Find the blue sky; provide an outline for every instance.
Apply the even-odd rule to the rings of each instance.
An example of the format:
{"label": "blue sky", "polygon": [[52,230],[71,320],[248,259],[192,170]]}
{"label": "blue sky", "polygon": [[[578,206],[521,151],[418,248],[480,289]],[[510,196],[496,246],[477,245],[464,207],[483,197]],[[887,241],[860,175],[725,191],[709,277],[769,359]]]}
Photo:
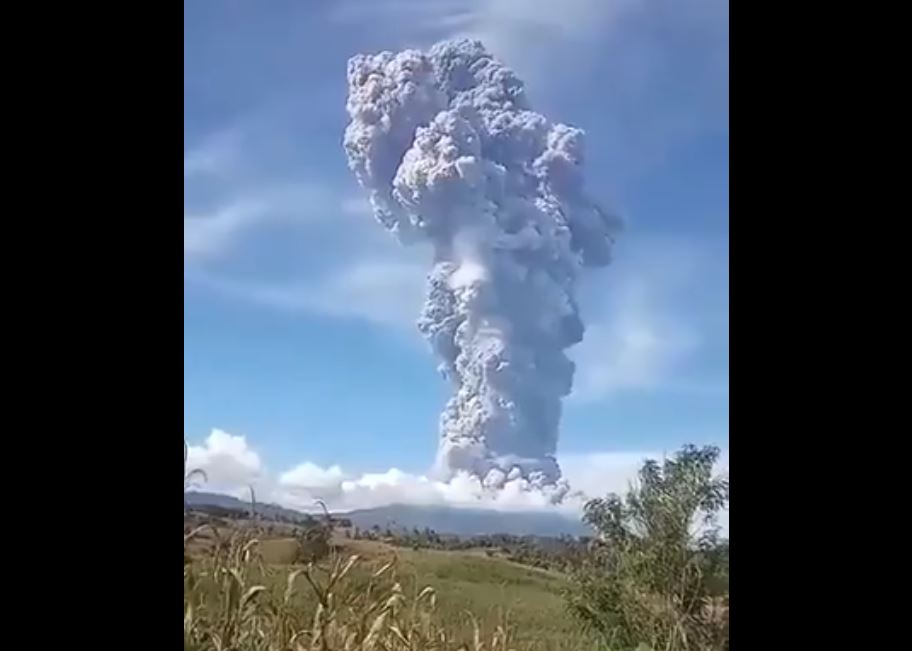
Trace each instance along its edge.
{"label": "blue sky", "polygon": [[443,37],[475,35],[525,79],[534,108],[552,119],[583,127],[587,133],[587,186],[627,221],[613,266],[585,278],[580,305],[589,328],[585,342],[569,353],[578,362],[576,389],[566,404],[558,455],[572,481],[603,493],[605,472],[626,478],[642,454],[661,454],[687,442],[728,444],[728,6],[726,0],[540,0],[271,0],[186,0],[184,48],[184,425],[194,461],[210,470],[215,488],[234,491],[249,481],[272,488],[276,499],[295,500],[278,487],[327,486],[396,468],[411,476],[426,472],[436,450],[438,415],[449,393],[413,324],[421,304],[426,263],[419,251],[402,248],[374,221],[346,163],[340,140],[345,125],[346,61],[355,53],[428,46]]}

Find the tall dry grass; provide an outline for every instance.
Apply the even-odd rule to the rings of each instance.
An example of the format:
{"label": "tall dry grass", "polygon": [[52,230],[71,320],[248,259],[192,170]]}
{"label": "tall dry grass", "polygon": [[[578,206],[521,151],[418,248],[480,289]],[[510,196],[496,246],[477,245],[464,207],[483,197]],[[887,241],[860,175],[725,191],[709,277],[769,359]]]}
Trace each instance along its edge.
{"label": "tall dry grass", "polygon": [[[430,586],[408,595],[396,579],[394,563],[389,563],[369,574],[366,580],[356,580],[351,573],[360,560],[357,556],[343,557],[334,553],[324,564],[313,563],[284,573],[284,590],[278,592],[269,588],[276,582],[258,554],[259,541],[252,531],[238,529],[225,534],[205,525],[185,534],[184,596],[184,651],[414,651],[464,649],[468,651],[512,651],[511,632],[505,621],[488,637],[483,638],[477,621],[471,618],[473,633],[471,640],[459,639],[436,622],[436,592]],[[212,542],[204,560],[191,560],[187,547],[208,528]]]}

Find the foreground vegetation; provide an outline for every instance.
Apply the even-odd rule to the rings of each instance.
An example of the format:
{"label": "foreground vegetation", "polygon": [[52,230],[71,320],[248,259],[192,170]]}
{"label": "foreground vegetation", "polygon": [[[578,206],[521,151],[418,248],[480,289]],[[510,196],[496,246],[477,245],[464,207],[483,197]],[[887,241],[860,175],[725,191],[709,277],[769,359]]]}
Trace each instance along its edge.
{"label": "foreground vegetation", "polygon": [[[688,447],[662,464],[650,461],[643,465],[638,483],[624,498],[614,495],[588,503],[584,518],[596,534],[591,541],[564,540],[546,553],[517,554],[511,544],[528,551],[536,548],[533,540],[489,536],[491,545],[466,546],[456,552],[427,532],[414,532],[408,543],[359,539],[339,531],[329,517],[279,537],[273,524],[208,521],[185,530],[185,649],[200,651],[361,651],[488,650],[631,649],[723,651],[728,649],[728,543],[720,540],[712,518],[728,502],[728,482],[710,474],[719,450]],[[702,523],[702,529],[693,536],[693,524]]]}
{"label": "foreground vegetation", "polygon": [[572,588],[568,595],[569,609],[581,622],[611,644],[628,649],[644,643],[651,649],[728,649],[728,541],[720,541],[714,516],[728,504],[729,490],[728,479],[713,477],[712,471],[719,454],[718,449],[687,447],[661,465],[650,459],[640,469],[638,486],[632,487],[624,499],[616,495],[590,501],[585,508],[584,520],[598,532],[598,542],[572,575]]}

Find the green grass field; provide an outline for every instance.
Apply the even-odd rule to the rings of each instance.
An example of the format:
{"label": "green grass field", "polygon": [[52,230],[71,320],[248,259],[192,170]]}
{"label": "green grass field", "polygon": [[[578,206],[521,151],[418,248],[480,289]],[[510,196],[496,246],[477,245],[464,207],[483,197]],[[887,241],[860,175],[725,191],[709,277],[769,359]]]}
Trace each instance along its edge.
{"label": "green grass field", "polygon": [[[447,551],[403,549],[372,541],[358,541],[338,538],[333,541],[338,555],[345,557],[356,554],[362,559],[345,585],[348,590],[361,590],[371,573],[394,560],[394,575],[407,595],[415,595],[429,585],[437,593],[437,619],[440,625],[470,643],[474,633],[473,615],[476,619],[483,638],[489,638],[499,625],[511,629],[513,643],[524,649],[590,649],[595,647],[594,640],[581,631],[578,623],[567,614],[562,594],[566,579],[560,574],[523,566],[504,559],[487,557],[482,551]],[[259,551],[267,570],[263,581],[276,596],[286,589],[285,578],[295,567],[296,541],[290,537],[261,540]],[[300,610],[302,620],[309,620],[316,608],[316,600],[308,590],[300,589],[294,607]]]}
{"label": "green grass field", "polygon": [[501,621],[505,619],[515,632],[514,640],[527,648],[535,643],[544,648],[562,648],[570,639],[577,643],[580,636],[579,625],[568,617],[561,593],[566,580],[559,575],[517,565],[507,561],[459,552],[409,551],[402,555],[400,576],[408,576],[410,586],[429,585],[437,590],[442,624],[453,630],[463,629],[467,623],[465,612],[472,612],[480,619],[483,631],[488,632]]}

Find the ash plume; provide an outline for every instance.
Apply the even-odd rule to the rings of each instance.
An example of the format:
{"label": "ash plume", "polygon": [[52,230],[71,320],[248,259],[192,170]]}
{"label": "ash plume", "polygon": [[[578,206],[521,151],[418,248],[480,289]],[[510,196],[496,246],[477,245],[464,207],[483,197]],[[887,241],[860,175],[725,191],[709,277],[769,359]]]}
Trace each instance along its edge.
{"label": "ash plume", "polygon": [[568,490],[555,459],[562,399],[571,392],[574,368],[564,351],[583,339],[584,327],[575,298],[575,284],[583,268],[608,265],[619,221],[599,207],[583,190],[584,134],[580,129],[551,121],[530,109],[521,80],[474,39],[441,42],[426,52],[412,50],[355,56],[349,61],[347,110],[351,120],[345,131],[344,146],[351,170],[368,193],[377,220],[403,243],[429,242],[434,254],[418,328],[441,360],[440,371],[455,391],[441,415],[436,471],[443,481],[462,473],[476,477],[486,488],[499,489],[512,482],[549,493],[558,502]]}

